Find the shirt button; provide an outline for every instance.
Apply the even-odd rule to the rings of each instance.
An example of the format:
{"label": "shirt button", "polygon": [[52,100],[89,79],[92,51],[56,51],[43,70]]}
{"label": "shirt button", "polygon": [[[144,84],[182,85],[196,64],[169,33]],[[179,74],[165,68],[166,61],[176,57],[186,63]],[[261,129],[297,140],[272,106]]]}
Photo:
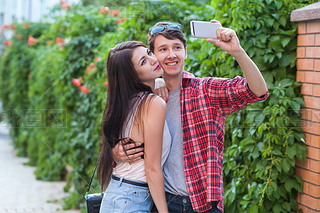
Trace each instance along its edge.
{"label": "shirt button", "polygon": [[185,203],[186,205],[187,201],[184,197],[183,199],[183,203]]}

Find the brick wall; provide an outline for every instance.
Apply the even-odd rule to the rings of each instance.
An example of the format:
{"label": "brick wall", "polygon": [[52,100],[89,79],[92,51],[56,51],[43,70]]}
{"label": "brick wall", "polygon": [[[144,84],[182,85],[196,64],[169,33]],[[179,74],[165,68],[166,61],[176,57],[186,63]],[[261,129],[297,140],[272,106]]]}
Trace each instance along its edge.
{"label": "brick wall", "polygon": [[291,21],[298,21],[297,62],[297,73],[296,80],[302,83],[301,92],[304,96],[305,106],[301,111],[302,117],[302,121],[301,125],[305,133],[308,152],[306,161],[302,162],[296,159],[296,173],[301,176],[304,181],[304,186],[303,193],[299,193],[297,200],[298,204],[298,207],[302,209],[304,213],[311,213],[320,212],[320,16],[320,2],[292,12],[291,17]]}

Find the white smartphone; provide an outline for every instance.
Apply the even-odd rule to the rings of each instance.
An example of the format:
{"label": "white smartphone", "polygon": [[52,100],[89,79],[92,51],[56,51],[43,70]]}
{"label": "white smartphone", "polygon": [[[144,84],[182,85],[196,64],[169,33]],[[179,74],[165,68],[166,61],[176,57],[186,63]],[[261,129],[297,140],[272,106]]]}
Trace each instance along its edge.
{"label": "white smartphone", "polygon": [[218,27],[222,27],[220,23],[214,23],[202,21],[190,21],[191,35],[196,38],[217,38],[217,36],[216,32]]}

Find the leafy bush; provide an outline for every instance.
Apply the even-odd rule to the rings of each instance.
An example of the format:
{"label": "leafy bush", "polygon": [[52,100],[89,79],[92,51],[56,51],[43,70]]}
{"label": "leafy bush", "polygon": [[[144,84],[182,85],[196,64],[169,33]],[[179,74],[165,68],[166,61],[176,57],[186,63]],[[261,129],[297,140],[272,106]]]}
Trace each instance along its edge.
{"label": "leafy bush", "polygon": [[[303,182],[301,178],[295,174],[295,157],[304,161],[306,157],[306,147],[302,142],[304,135],[300,125],[300,108],[304,103],[300,91],[300,84],[295,82],[296,48],[296,24],[289,21],[291,11],[300,7],[309,1],[298,1],[300,2],[270,0],[260,1],[251,0],[245,1],[237,1],[224,0],[220,1],[212,1],[211,5],[216,9],[215,18],[221,21],[224,26],[228,26],[236,31],[242,46],[260,69],[268,85],[270,94],[267,101],[253,104],[227,117],[225,134],[226,136],[224,158],[225,212],[291,212],[297,210],[296,196],[298,192],[302,192]],[[240,68],[231,56],[208,44],[204,41],[197,40],[192,43],[196,58],[190,57],[188,61],[192,69],[198,70],[200,76],[212,76],[233,77],[241,74]]]}
{"label": "leafy bush", "polygon": [[[259,67],[267,82],[270,94],[266,101],[251,105],[227,117],[225,136],[224,172],[225,194],[225,212],[291,212],[297,210],[296,197],[297,193],[302,191],[302,179],[294,173],[295,157],[304,160],[306,156],[306,147],[301,141],[304,135],[300,127],[299,109],[304,104],[300,94],[300,84],[295,81],[296,24],[289,22],[290,11],[312,2],[308,0],[296,2],[285,0],[238,1],[234,0],[196,1],[166,1],[130,1],[130,5],[124,8],[105,8],[93,6],[84,7],[73,5],[63,12],[57,5],[52,16],[53,23],[33,23],[28,26],[21,24],[16,24],[16,36],[12,40],[12,45],[7,47],[1,56],[0,71],[0,81],[1,97],[11,128],[12,139],[20,154],[29,157],[29,164],[36,166],[36,178],[46,180],[68,180],[64,190],[71,193],[64,200],[64,209],[82,206],[84,202],[84,194],[99,154],[100,144],[100,124],[106,100],[106,83],[105,63],[109,49],[119,42],[127,40],[140,40],[146,43],[147,30],[158,21],[180,22],[188,40],[188,57],[185,68],[197,76],[235,77],[242,74],[235,60],[229,55],[203,40],[190,37],[189,21],[217,19],[225,26],[235,29],[243,47]],[[91,191],[100,191],[99,185],[95,179]],[[29,39],[32,45],[27,42],[30,35],[37,40]]]}

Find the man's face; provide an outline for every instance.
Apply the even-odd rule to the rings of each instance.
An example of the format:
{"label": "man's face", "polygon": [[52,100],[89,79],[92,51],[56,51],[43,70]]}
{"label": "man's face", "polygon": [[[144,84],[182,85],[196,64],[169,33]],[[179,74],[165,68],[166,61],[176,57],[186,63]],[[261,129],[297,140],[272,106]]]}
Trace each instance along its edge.
{"label": "man's face", "polygon": [[187,53],[182,42],[178,39],[170,40],[161,35],[158,35],[155,40],[154,43],[154,53],[158,59],[158,60],[164,71],[164,75],[171,76],[178,76],[183,72],[184,68],[184,62],[187,57]]}

